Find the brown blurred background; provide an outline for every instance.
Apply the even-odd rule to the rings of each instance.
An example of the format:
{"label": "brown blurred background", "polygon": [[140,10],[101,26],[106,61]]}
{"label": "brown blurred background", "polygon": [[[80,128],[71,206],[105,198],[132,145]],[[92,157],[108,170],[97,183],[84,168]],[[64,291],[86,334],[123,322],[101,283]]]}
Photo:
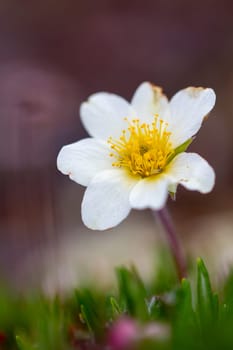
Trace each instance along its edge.
{"label": "brown blurred background", "polygon": [[80,206],[83,189],[56,171],[56,156],[62,145],[73,142],[86,135],[79,121],[79,103],[96,91],[112,91],[129,99],[140,82],[148,80],[162,86],[170,98],[178,89],[191,85],[213,87],[217,95],[217,105],[190,149],[204,156],[217,171],[217,183],[213,192],[205,196],[179,189],[176,203],[168,202],[189,255],[207,255],[218,269],[220,265],[225,268],[233,258],[232,180],[233,162],[233,1],[198,0],[194,2],[183,0],[150,0],[146,1],[114,0],[67,0],[25,1],[1,0],[0,5],[0,225],[1,234],[0,255],[0,274],[15,286],[45,285],[49,289],[65,284],[70,285],[80,277],[97,276],[99,280],[116,264],[135,260],[145,276],[150,269],[150,258],[154,253],[151,248],[160,239],[149,212],[133,212],[127,220],[116,229],[101,233],[86,230],[80,220]]}

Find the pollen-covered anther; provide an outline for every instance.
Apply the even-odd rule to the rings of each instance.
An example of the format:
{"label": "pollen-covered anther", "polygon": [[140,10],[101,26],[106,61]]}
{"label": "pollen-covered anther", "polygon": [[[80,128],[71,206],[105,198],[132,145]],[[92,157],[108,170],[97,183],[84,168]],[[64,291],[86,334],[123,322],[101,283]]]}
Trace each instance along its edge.
{"label": "pollen-covered anther", "polygon": [[135,175],[139,175],[143,178],[160,173],[166,165],[171,156],[174,151],[171,143],[169,140],[171,132],[167,131],[168,125],[162,119],[158,119],[158,115],[155,115],[151,124],[145,123],[140,123],[140,119],[134,119],[130,122],[128,118],[123,119],[128,122],[128,130],[123,130],[118,140],[114,140],[111,136],[108,140],[111,148],[114,152],[109,153],[111,157],[115,157],[116,161],[111,165],[114,167],[124,168]]}

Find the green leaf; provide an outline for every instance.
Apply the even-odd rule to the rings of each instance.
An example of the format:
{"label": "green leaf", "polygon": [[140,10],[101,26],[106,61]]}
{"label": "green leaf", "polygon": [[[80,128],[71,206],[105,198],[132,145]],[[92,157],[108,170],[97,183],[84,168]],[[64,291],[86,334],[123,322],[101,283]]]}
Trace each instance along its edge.
{"label": "green leaf", "polygon": [[197,306],[199,317],[200,323],[203,325],[209,325],[215,321],[216,319],[216,311],[218,307],[218,300],[215,294],[215,297],[212,291],[211,284],[209,276],[208,271],[202,259],[198,257],[197,264]]}
{"label": "green leaf", "polygon": [[218,293],[214,293],[213,296],[213,302],[214,310],[213,308],[214,313],[214,315],[213,313],[215,319],[217,320],[219,316],[219,298]]}
{"label": "green leaf", "polygon": [[[195,137],[193,137],[186,141],[175,149],[173,153],[168,157],[167,164],[168,164],[180,153],[185,152],[191,143],[193,142],[194,138]],[[168,190],[170,195],[171,199],[174,200],[176,199],[176,196],[177,184],[173,184],[175,185],[170,185]]]}
{"label": "green leaf", "polygon": [[104,330],[105,324],[107,321],[107,306],[109,305],[107,297],[105,295],[98,292],[95,289],[84,288],[75,291],[75,298],[78,305],[78,311],[80,314],[88,329],[91,334],[101,338]]}
{"label": "green leaf", "polygon": [[112,314],[114,318],[122,314],[123,311],[120,306],[115,297],[110,297],[110,302],[112,309]]}
{"label": "green leaf", "polygon": [[183,297],[182,304],[186,313],[188,314],[192,314],[193,313],[192,302],[192,293],[190,283],[186,278],[183,278],[181,284],[181,289]]}
{"label": "green leaf", "polygon": [[80,306],[82,318],[84,322],[85,322],[90,333],[94,333],[94,332],[93,328],[91,324],[92,322],[91,317],[92,316],[88,315],[88,311],[86,309],[84,305],[82,305]]}
{"label": "green leaf", "polygon": [[195,343],[193,341],[194,338],[198,339],[198,328],[196,320],[196,316],[193,309],[192,300],[192,292],[190,283],[188,279],[183,279],[181,283],[181,288],[179,289],[177,294],[176,313],[174,321],[174,342],[176,346],[175,348],[195,349],[199,347],[198,346],[197,339]]}
{"label": "green leaf", "polygon": [[175,158],[178,154],[186,151],[189,146],[193,141],[195,138],[196,137],[192,137],[176,148],[175,149],[174,151],[170,156],[167,161],[167,164],[171,162],[171,160]]}
{"label": "green leaf", "polygon": [[168,251],[167,247],[161,246],[159,250],[156,254],[156,261],[155,259],[156,264],[155,273],[153,283],[151,290],[152,293],[157,295],[172,290],[174,287],[178,282],[176,269],[174,264],[174,260],[173,260],[169,250]]}
{"label": "green leaf", "polygon": [[123,267],[121,267],[116,269],[120,298],[120,302],[125,306],[125,310],[132,316],[138,317],[140,320],[144,320],[148,319],[148,312],[146,303],[147,291],[135,268],[131,271]]}
{"label": "green leaf", "polygon": [[31,344],[27,338],[26,340],[26,337],[22,335],[16,335],[16,341],[17,345],[20,350],[34,350],[37,348]]}

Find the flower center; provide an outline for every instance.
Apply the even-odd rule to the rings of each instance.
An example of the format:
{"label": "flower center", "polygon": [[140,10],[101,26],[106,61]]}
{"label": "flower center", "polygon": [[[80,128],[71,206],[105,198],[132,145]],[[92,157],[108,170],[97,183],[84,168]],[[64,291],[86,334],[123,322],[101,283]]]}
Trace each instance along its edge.
{"label": "flower center", "polygon": [[170,141],[169,140],[171,133],[167,131],[168,124],[158,118],[158,115],[155,115],[152,124],[140,123],[140,119],[135,119],[130,121],[126,118],[124,119],[128,122],[129,126],[126,130],[123,130],[119,140],[115,140],[111,136],[108,140],[112,150],[110,156],[115,158],[115,162],[111,163],[113,167],[125,168],[135,175],[140,175],[142,178],[157,174],[161,172],[167,164],[171,156],[175,152]]}

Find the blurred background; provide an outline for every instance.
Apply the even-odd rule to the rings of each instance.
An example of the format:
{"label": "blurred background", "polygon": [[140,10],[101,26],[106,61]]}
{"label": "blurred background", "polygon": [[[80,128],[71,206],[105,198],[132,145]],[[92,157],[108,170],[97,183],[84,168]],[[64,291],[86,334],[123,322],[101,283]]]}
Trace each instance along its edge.
{"label": "blurred background", "polygon": [[132,212],[128,219],[115,229],[104,232],[93,232],[84,227],[80,218],[80,205],[84,189],[56,171],[56,157],[61,147],[86,135],[79,119],[79,104],[92,93],[99,91],[113,92],[130,99],[137,86],[143,81],[148,80],[163,87],[169,98],[178,90],[187,86],[202,86],[215,88],[218,103],[189,149],[204,156],[216,170],[217,178],[216,187],[211,194],[205,196],[179,188],[176,203],[169,201],[169,206],[188,255],[194,257],[203,255],[218,277],[228,269],[233,258],[233,208],[232,195],[233,161],[233,1],[199,0],[192,2],[184,0],[123,0],[66,0],[26,1],[1,0],[0,5],[0,212],[0,270],[1,276],[15,287],[23,288],[39,285],[49,291],[66,288],[85,278],[96,278],[103,283],[108,282],[113,276],[112,267],[121,263],[130,263],[134,261],[145,278],[151,273],[153,259],[159,242],[163,239],[149,212]]}

